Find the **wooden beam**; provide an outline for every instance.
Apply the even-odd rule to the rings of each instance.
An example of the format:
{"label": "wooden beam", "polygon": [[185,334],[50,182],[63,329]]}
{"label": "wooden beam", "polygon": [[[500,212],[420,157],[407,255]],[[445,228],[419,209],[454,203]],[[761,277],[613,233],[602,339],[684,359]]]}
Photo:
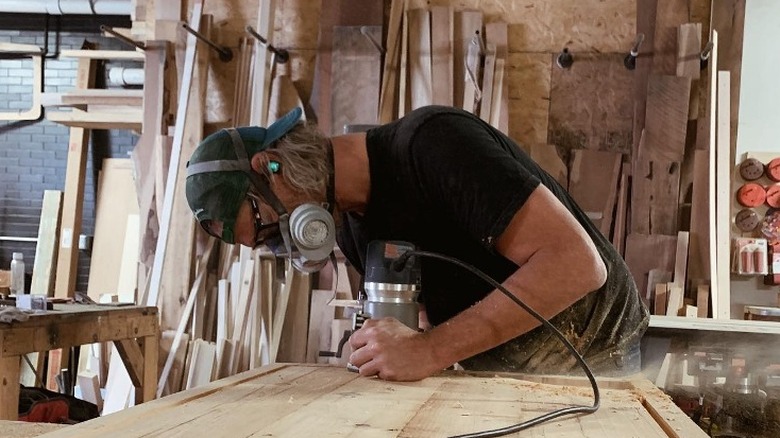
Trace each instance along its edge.
{"label": "wooden beam", "polygon": [[[78,240],[81,233],[84,191],[86,172],[86,162],[90,133],[87,129],[75,127],[70,129],[70,134],[62,211],[60,238],[57,259],[57,265],[55,289],[55,297],[62,298],[72,297],[75,291],[78,260]],[[76,82],[76,87],[82,89],[94,87],[97,63],[91,59],[79,59],[78,64],[78,70]]]}
{"label": "wooden beam", "polygon": [[[709,195],[708,214],[706,218],[709,223],[709,267],[710,289],[711,293],[710,300],[713,318],[720,319],[718,315],[721,311],[719,297],[719,286],[717,243],[717,210],[716,205],[718,196],[716,158],[717,145],[716,141],[717,127],[717,75],[718,55],[718,33],[714,28],[711,32],[711,41],[713,45],[709,62],[709,90],[707,114],[707,119],[709,123],[709,128],[706,132],[708,157],[709,181],[708,187]],[[730,302],[722,304],[728,306]]]}
{"label": "wooden beam", "polygon": [[54,273],[56,268],[57,252],[57,240],[62,208],[62,191],[46,190],[43,198],[41,216],[36,247],[30,294],[42,294],[53,297],[54,291]]}
{"label": "wooden beam", "polygon": [[[250,124],[258,126],[266,126],[267,122],[268,108],[272,75],[272,71],[274,55],[262,45],[256,43],[255,48],[254,83],[252,100],[251,101]],[[274,41],[274,20],[276,9],[276,0],[259,0],[259,8],[255,30],[261,35],[265,37],[267,41]]]}
{"label": "wooden beam", "polygon": [[379,123],[383,124],[388,123],[394,119],[395,114],[397,114],[399,74],[400,54],[405,49],[401,47],[401,33],[402,21],[404,13],[405,0],[391,0],[389,20],[387,28],[387,40],[385,45],[386,51],[385,55],[379,104]]}
{"label": "wooden beam", "polygon": [[86,130],[91,129],[103,130],[120,129],[124,129],[140,131],[142,127],[143,113],[142,109],[131,109],[107,111],[94,110],[90,111],[84,111],[75,108],[69,111],[47,111],[46,116],[47,120],[73,128]]}
{"label": "wooden beam", "polygon": [[41,105],[45,107],[83,105],[89,105],[93,104],[102,105],[135,106],[142,106],[144,91],[140,90],[108,89],[88,89],[84,90],[75,90],[64,93],[43,93],[41,100]]}

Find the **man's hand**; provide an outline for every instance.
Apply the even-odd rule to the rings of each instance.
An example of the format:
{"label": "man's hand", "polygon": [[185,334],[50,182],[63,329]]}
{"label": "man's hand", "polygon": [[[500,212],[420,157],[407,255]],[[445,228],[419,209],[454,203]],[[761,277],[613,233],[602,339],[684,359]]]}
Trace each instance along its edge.
{"label": "man's hand", "polygon": [[435,363],[435,356],[425,334],[415,331],[393,318],[367,319],[361,328],[352,334],[349,341],[353,351],[350,357],[349,362],[358,368],[361,375],[366,376],[376,376],[383,380],[400,381],[417,381],[429,376],[443,369]]}

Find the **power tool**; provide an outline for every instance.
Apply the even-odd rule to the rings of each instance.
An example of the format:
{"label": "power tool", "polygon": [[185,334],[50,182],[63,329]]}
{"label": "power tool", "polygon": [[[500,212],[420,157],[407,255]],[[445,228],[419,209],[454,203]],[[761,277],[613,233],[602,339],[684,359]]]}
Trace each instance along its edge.
{"label": "power tool", "polygon": [[355,329],[359,329],[365,319],[391,317],[396,319],[416,331],[419,326],[419,305],[417,300],[420,290],[421,272],[419,258],[413,256],[404,258],[404,262],[398,263],[404,252],[416,250],[415,246],[411,243],[399,241],[382,241],[376,240],[368,244],[365,262],[364,289],[365,296],[361,296],[362,311],[355,315]]}

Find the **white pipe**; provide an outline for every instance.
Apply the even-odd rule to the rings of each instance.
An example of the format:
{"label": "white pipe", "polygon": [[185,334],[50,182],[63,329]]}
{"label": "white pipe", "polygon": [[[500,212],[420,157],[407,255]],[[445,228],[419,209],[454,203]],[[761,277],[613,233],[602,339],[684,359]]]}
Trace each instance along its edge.
{"label": "white pipe", "polygon": [[144,81],[144,68],[110,67],[108,74],[109,82],[113,85],[120,86],[143,85]]}
{"label": "white pipe", "polygon": [[73,14],[98,15],[131,15],[131,0],[0,0],[0,13],[27,13],[61,15]]}

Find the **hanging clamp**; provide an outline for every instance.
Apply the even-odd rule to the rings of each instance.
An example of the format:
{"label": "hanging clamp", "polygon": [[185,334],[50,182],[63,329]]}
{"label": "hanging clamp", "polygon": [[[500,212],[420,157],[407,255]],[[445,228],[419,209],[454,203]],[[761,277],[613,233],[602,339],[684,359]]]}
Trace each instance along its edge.
{"label": "hanging clamp", "polygon": [[624,66],[629,70],[634,70],[636,67],[636,60],[638,56],[640,47],[644,41],[645,37],[644,33],[639,33],[636,37],[633,45],[628,55],[624,59]]}
{"label": "hanging clamp", "polygon": [[706,69],[714,47],[714,43],[710,40],[705,46],[700,55],[700,67],[702,70]]}
{"label": "hanging clamp", "polygon": [[286,50],[277,48],[272,45],[262,36],[254,30],[251,26],[247,25],[245,29],[247,33],[248,33],[256,39],[271,52],[275,55],[276,60],[281,64],[286,63],[289,59],[289,52]]}
{"label": "hanging clamp", "polygon": [[192,28],[186,23],[182,23],[182,28],[194,36],[199,40],[218,52],[219,58],[222,62],[228,62],[232,60],[233,56],[232,49],[218,45],[206,37],[202,34]]}

